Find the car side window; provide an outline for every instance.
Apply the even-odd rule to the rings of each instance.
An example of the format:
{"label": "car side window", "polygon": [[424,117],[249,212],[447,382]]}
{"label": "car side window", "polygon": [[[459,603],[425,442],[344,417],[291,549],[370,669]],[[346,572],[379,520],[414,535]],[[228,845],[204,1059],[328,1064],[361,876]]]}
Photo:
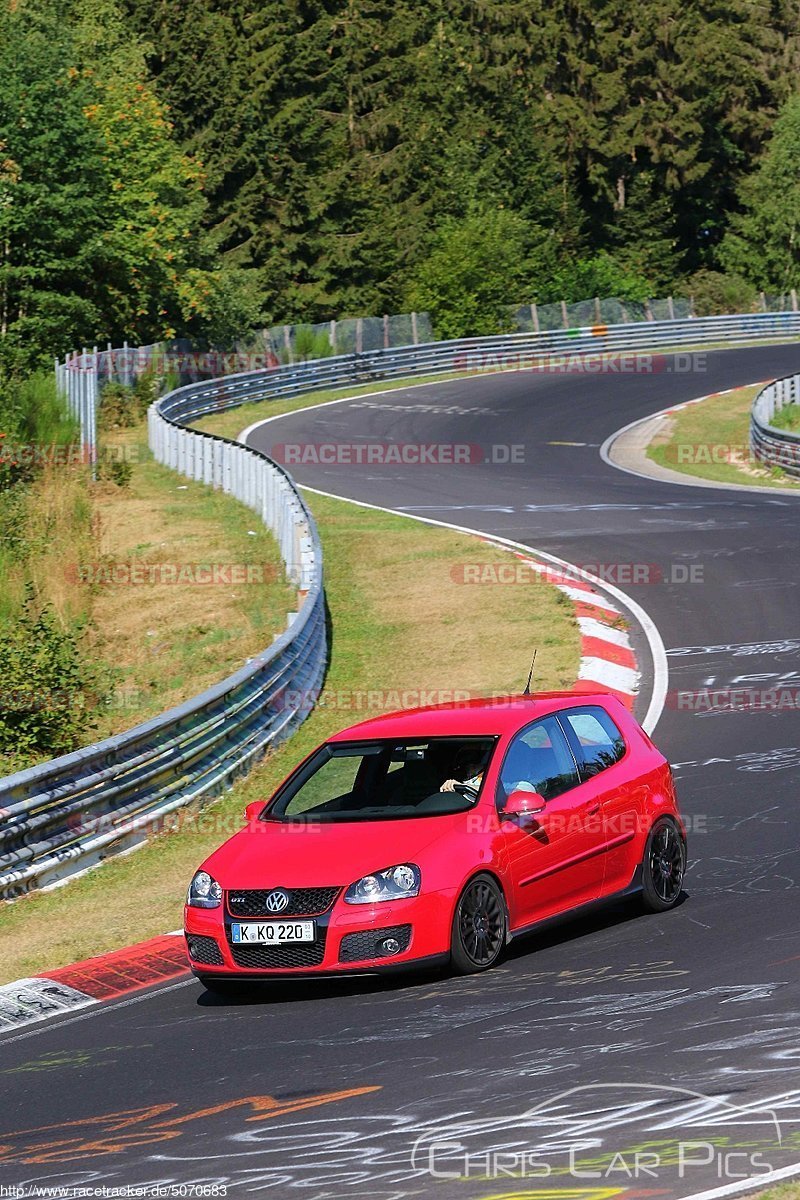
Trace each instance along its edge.
{"label": "car side window", "polygon": [[546,717],[523,729],[511,742],[502,765],[496,799],[499,808],[503,808],[508,797],[515,790],[536,792],[546,800],[550,800],[577,785],[580,781],[574,758],[564,733],[555,717]]}
{"label": "car side window", "polygon": [[624,756],[626,748],[623,736],[610,716],[602,708],[590,708],[564,711],[559,714],[560,719],[571,735],[582,780],[591,778],[612,766]]}

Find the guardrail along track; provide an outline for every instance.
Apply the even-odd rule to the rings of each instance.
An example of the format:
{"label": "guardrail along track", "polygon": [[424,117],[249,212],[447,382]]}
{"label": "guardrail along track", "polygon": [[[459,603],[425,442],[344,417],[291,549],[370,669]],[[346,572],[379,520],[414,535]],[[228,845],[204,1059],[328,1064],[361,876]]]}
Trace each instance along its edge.
{"label": "guardrail along track", "polygon": [[[314,522],[287,473],[259,452],[230,441],[191,431],[164,417],[161,410],[172,401],[169,396],[153,405],[149,414],[150,441],[157,459],[191,478],[220,487],[256,511],[277,538],[289,576],[299,589],[302,604],[288,629],[271,646],[230,677],[191,700],[123,734],[0,780],[0,898],[8,899],[58,882],[144,840],[175,809],[220,792],[269,748],[288,736],[306,716],[310,706],[295,699],[315,695],[321,685],[327,657],[321,549]],[[192,405],[201,412],[202,401],[196,397]]]}
{"label": "guardrail along track", "polygon": [[[150,444],[157,459],[192,479],[222,488],[255,510],[276,535],[289,574],[305,597],[294,622],[276,642],[240,671],[194,699],[126,733],[0,781],[0,898],[11,898],[32,889],[56,883],[145,838],[173,809],[215,794],[251,765],[269,747],[290,734],[307,714],[308,704],[294,701],[317,693],[324,674],[326,643],[321,551],[313,520],[287,474],[255,450],[186,427],[195,419],[254,401],[429,374],[522,368],[564,356],[647,352],[655,348],[740,343],[800,336],[800,313],[785,312],[613,325],[459,340],[349,354],[190,384],[164,396],[149,411]],[[57,368],[59,381],[82,425],[83,443],[94,445],[97,363],[87,355]],[[779,431],[782,442],[799,440]]]}
{"label": "guardrail along track", "polygon": [[753,456],[768,465],[779,467],[788,474],[800,479],[800,433],[776,427],[771,424],[776,414],[789,405],[800,405],[800,375],[794,375],[779,379],[767,385],[759,392],[752,406],[750,433]]}

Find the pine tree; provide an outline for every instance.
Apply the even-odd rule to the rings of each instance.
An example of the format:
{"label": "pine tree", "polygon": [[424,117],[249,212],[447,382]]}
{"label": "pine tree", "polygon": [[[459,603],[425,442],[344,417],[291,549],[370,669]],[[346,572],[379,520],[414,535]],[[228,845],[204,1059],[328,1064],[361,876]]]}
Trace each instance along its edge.
{"label": "pine tree", "polygon": [[732,218],[730,227],[719,249],[718,258],[726,271],[744,278],[761,290],[787,293],[793,288],[800,288],[800,97],[793,97],[786,103],[775,124],[773,136],[755,173],[745,180],[740,190],[743,211]]}
{"label": "pine tree", "polygon": [[71,62],[71,41],[57,7],[44,3],[0,11],[0,348],[5,366],[27,365],[90,340],[102,325],[102,281],[106,260],[103,237],[109,218],[109,191],[103,149],[96,132],[85,119],[84,108],[92,98],[91,87]]}

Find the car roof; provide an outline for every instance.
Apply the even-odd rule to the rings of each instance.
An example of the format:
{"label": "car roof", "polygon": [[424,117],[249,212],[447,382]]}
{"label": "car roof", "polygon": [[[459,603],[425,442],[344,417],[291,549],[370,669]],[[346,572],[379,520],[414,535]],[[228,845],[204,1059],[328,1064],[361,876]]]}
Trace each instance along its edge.
{"label": "car roof", "polygon": [[615,713],[625,710],[613,693],[598,691],[574,691],[539,692],[529,695],[517,695],[467,700],[402,710],[378,715],[344,729],[330,738],[331,742],[400,737],[414,737],[498,735],[512,733],[534,719],[564,708],[581,704],[598,704],[607,709],[609,700],[616,706]]}

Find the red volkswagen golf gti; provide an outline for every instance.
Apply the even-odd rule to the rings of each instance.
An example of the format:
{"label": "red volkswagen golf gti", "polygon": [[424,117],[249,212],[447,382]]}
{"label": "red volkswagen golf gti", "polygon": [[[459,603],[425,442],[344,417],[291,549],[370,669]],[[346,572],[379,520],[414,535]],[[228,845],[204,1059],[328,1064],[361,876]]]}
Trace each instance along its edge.
{"label": "red volkswagen golf gti", "polygon": [[379,716],[341,731],[303,761],[268,801],[248,805],[247,824],[209,857],[190,883],[185,910],[185,933],[192,970],[209,989],[235,980],[382,970],[440,962],[463,974],[494,966],[508,942],[539,923],[609,897],[637,892],[649,911],[669,910],[679,900],[686,863],[686,839],[668,763],[620,702],[612,694],[544,693],[420,709]]}

